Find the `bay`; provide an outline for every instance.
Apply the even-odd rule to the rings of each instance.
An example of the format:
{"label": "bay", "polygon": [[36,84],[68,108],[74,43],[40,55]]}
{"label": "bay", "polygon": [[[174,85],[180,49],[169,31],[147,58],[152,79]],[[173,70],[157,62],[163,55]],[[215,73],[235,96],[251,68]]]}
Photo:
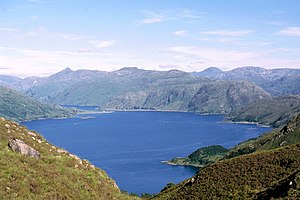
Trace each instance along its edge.
{"label": "bay", "polygon": [[160,163],[175,157],[184,157],[201,147],[218,144],[228,148],[233,146],[247,139],[256,137],[271,129],[251,124],[241,124],[225,123],[223,115],[199,115],[191,113],[169,112],[111,112],[113,113],[81,115],[75,118],[61,119],[53,119],[39,120],[24,122],[23,125],[42,134],[48,141],[77,155],[82,159],[86,159],[96,166],[106,171],[117,183],[121,190],[125,190],[130,193],[142,194],[143,193],[158,193],[168,182],[177,183],[191,177],[196,173],[197,169],[193,167],[181,166],[172,166]]}

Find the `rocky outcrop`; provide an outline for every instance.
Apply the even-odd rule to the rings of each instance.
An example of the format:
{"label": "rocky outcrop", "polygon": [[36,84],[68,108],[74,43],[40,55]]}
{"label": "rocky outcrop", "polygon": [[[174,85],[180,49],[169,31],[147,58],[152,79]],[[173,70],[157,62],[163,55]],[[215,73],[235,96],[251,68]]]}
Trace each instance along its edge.
{"label": "rocky outcrop", "polygon": [[28,145],[23,141],[19,139],[14,139],[16,138],[12,139],[11,139],[8,145],[14,152],[19,153],[26,156],[32,157],[38,159],[39,159],[40,155],[40,153],[36,150]]}

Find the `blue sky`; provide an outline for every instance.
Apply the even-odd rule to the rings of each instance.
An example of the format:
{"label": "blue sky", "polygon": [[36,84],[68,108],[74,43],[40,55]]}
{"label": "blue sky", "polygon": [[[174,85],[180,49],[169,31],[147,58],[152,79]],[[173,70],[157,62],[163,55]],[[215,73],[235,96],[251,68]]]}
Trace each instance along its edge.
{"label": "blue sky", "polygon": [[256,66],[268,68],[279,68],[283,67],[300,68],[300,1],[296,0],[204,0],[105,0],[0,0],[0,74],[10,74],[23,77],[30,76],[45,76],[69,67],[74,70],[79,69],[93,69],[110,71],[125,67],[137,67],[145,69],[163,70],[176,69],[187,71],[199,71],[212,66],[227,70],[242,66]]}

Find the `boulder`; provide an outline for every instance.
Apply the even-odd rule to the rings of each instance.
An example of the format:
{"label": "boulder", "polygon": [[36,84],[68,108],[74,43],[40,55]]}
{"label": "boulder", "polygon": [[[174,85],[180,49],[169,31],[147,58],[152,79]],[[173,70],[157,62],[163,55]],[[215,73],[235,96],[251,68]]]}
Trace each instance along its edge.
{"label": "boulder", "polygon": [[36,150],[28,145],[23,141],[19,139],[15,139],[15,138],[10,140],[8,145],[13,151],[17,153],[22,153],[20,154],[24,155],[38,159],[39,159],[40,155],[40,153]]}

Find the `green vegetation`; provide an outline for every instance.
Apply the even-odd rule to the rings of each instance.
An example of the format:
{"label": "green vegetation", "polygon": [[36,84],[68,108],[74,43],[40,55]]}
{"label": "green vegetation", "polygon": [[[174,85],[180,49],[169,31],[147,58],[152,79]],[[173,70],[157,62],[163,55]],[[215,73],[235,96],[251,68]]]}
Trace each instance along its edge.
{"label": "green vegetation", "polygon": [[154,197],[154,199],[270,199],[274,198],[297,199],[300,195],[300,114],[287,124],[287,125],[264,134],[256,139],[249,140],[238,145],[233,148],[220,160],[204,167],[193,177],[176,185],[167,187]]}
{"label": "green vegetation", "polygon": [[6,87],[0,86],[0,116],[13,120],[18,121],[29,120],[43,118],[54,118],[69,117],[75,115],[77,111],[70,109],[65,109],[58,106],[51,105],[39,102],[31,98],[26,96]]}
{"label": "green vegetation", "polygon": [[[220,161],[214,164],[209,165],[202,169],[193,177],[158,194],[154,199],[258,199],[259,195],[269,189],[277,187],[273,186],[277,183],[282,185],[281,181],[287,178],[300,168],[300,144],[287,147],[245,155],[230,159]],[[293,187],[280,187],[286,189],[281,191],[279,196],[275,193],[267,192],[271,197],[285,197],[294,198],[299,197],[299,189],[298,191]],[[294,177],[291,181],[299,186],[300,183],[299,178]]]}
{"label": "green vegetation", "polygon": [[229,150],[219,145],[213,145],[215,146],[211,146],[200,148],[199,149],[195,151],[187,157],[185,158],[176,158],[172,159],[167,162],[168,164],[181,165],[188,165],[198,167],[203,167],[208,164],[216,162],[224,157],[224,156]]}
{"label": "green vegetation", "polygon": [[295,116],[295,115],[300,114],[300,95],[289,95],[287,96],[276,97],[257,100],[250,103],[242,108],[237,110],[233,112],[229,115],[228,119],[234,121],[239,122],[243,121],[248,122],[255,122],[266,125],[269,125],[273,127],[278,127],[285,124]]}
{"label": "green vegetation", "polygon": [[[1,184],[0,191],[0,195],[1,199],[98,199],[138,199],[128,195],[122,194],[113,180],[107,176],[105,172],[95,167],[87,161],[79,159],[78,157],[48,143],[45,139],[35,132],[29,132],[25,127],[21,126],[14,122],[8,121],[0,117],[0,180]],[[40,153],[39,159],[29,157],[13,152],[8,146],[8,141],[13,138],[20,139]]]}
{"label": "green vegetation", "polygon": [[300,143],[300,129],[299,131],[300,123],[300,115],[296,117],[286,125],[279,129],[276,129],[272,131],[265,133],[258,137],[259,138],[249,140],[239,144],[231,149],[225,157],[226,158],[230,158],[245,154],[247,154],[263,150],[267,150],[274,149],[280,147],[296,144]]}

